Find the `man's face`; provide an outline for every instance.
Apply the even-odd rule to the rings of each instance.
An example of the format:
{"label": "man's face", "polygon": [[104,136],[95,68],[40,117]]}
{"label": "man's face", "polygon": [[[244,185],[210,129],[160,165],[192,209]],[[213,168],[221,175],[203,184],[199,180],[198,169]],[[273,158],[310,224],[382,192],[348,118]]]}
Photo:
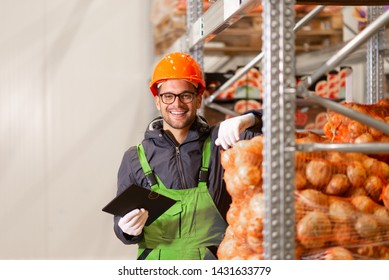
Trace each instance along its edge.
{"label": "man's face", "polygon": [[160,96],[155,96],[156,107],[160,111],[164,121],[164,129],[168,130],[172,128],[175,129],[188,129],[194,121],[196,117],[197,109],[199,109],[201,105],[202,100],[201,95],[198,95],[195,87],[190,83],[184,80],[172,79],[174,80],[168,80],[162,84],[159,90],[159,95],[166,94],[171,94],[178,95],[184,93],[194,93],[195,95],[192,101],[188,103],[183,103],[177,95],[173,103],[169,104],[163,103]]}

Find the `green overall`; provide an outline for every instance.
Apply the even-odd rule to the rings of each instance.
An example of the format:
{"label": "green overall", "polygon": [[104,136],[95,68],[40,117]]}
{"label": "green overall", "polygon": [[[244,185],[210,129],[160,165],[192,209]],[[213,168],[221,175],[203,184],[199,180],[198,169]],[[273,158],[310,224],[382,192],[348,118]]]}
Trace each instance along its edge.
{"label": "green overall", "polygon": [[[178,201],[162,215],[150,225],[144,227],[144,236],[139,243],[138,259],[157,260],[191,260],[216,259],[215,255],[211,253],[208,247],[218,246],[222,240],[227,225],[217,209],[208,191],[204,174],[207,174],[210,158],[210,139],[208,138],[204,144],[202,154],[202,164],[197,187],[188,189],[167,189],[155,173],[154,180],[149,180],[152,190],[156,192]],[[138,154],[143,171],[147,177],[153,173],[144,153],[143,145],[138,145]]]}

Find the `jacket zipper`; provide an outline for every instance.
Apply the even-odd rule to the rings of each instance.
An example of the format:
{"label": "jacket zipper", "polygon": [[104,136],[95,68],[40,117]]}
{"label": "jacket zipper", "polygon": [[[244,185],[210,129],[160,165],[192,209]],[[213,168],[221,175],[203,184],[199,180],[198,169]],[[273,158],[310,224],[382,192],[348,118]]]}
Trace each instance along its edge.
{"label": "jacket zipper", "polygon": [[178,169],[181,183],[182,187],[186,189],[187,188],[185,179],[183,170],[182,165],[180,154],[179,146],[176,146],[175,148],[176,152],[176,156]]}

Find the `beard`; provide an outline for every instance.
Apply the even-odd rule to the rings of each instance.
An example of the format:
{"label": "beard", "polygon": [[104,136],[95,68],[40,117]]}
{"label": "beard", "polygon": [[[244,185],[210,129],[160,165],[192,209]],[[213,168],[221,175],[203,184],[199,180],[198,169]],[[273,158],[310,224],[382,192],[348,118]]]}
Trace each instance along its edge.
{"label": "beard", "polygon": [[188,128],[192,125],[196,118],[196,111],[193,112],[189,111],[181,115],[175,115],[170,112],[175,110],[173,110],[166,108],[166,110],[162,113],[162,117],[165,123],[170,127],[174,129],[181,129]]}

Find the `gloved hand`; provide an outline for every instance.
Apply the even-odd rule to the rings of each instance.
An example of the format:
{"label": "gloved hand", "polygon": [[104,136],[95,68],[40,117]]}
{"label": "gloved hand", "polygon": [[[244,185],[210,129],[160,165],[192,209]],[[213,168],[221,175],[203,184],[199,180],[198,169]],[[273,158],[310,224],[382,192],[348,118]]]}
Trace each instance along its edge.
{"label": "gloved hand", "polygon": [[244,115],[231,118],[221,122],[218,134],[218,137],[215,142],[216,145],[221,145],[223,148],[225,150],[232,146],[239,140],[239,136],[241,132],[242,132],[246,129],[255,124],[255,116],[252,112]]}
{"label": "gloved hand", "polygon": [[144,226],[148,217],[148,211],[142,208],[140,209],[135,209],[126,214],[126,215],[119,220],[118,224],[122,231],[128,235],[137,236],[141,234]]}

